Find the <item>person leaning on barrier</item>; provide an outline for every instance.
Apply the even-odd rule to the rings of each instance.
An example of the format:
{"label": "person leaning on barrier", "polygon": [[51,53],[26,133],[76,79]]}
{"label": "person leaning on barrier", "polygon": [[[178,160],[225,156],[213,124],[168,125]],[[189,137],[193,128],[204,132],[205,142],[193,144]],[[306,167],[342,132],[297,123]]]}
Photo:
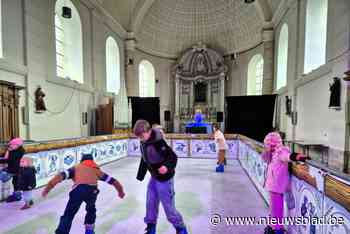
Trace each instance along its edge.
{"label": "person leaning on barrier", "polygon": [[288,162],[293,161],[304,161],[309,158],[302,154],[292,153],[287,146],[286,148],[282,143],[282,138],[278,132],[271,132],[267,134],[264,140],[264,151],[262,154],[262,159],[268,164],[266,180],[264,184],[265,189],[269,192],[270,196],[270,215],[276,222],[276,224],[265,228],[265,234],[281,234],[285,233],[282,223],[283,219],[284,203],[284,194],[290,192],[290,178],[288,168]]}

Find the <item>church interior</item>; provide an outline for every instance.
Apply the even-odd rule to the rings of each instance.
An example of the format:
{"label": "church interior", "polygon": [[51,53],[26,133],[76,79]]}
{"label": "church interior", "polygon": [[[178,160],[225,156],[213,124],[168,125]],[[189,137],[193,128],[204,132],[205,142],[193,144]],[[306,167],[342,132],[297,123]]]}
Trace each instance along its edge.
{"label": "church interior", "polygon": [[228,233],[249,234],[350,234],[350,0],[0,0],[0,234],[66,234],[70,233],[101,234],[224,234]]}

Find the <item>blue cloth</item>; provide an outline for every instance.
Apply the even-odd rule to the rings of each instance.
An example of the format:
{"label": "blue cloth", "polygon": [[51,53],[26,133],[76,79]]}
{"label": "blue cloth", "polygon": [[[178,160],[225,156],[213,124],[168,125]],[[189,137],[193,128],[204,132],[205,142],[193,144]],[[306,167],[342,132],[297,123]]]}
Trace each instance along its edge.
{"label": "blue cloth", "polygon": [[188,123],[186,126],[186,128],[204,127],[206,128],[206,132],[207,134],[211,134],[212,132],[212,126],[210,124],[206,123]]}
{"label": "blue cloth", "polygon": [[209,124],[201,121],[205,120],[204,119],[204,116],[200,113],[196,113],[194,117],[194,121],[196,122],[187,123],[186,126],[186,128],[196,128],[201,127],[206,128],[206,132],[207,134],[211,134],[212,132],[212,126]]}
{"label": "blue cloth", "polygon": [[9,180],[14,176],[6,171],[8,170],[0,170],[0,181],[3,183],[5,183],[9,181]]}

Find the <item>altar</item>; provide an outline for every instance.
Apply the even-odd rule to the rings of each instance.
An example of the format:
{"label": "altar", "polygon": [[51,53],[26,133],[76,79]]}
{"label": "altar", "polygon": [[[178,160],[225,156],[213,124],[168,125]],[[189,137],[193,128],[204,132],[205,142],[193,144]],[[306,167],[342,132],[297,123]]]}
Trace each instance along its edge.
{"label": "altar", "polygon": [[[223,116],[225,104],[225,80],[228,69],[224,62],[223,56],[220,53],[200,43],[186,51],[173,69],[175,77],[175,100],[174,131],[177,133],[185,133],[190,124],[194,119],[196,112],[200,112],[205,120],[205,122],[195,125],[198,127],[205,127],[210,133],[212,123],[220,122],[222,128],[224,128],[224,121],[217,118],[219,115]],[[201,132],[205,130],[197,130]]]}
{"label": "altar", "polygon": [[201,111],[197,111],[197,112],[194,117],[194,121],[192,122],[188,122],[186,125],[186,133],[199,134],[211,134],[212,132],[212,126],[210,123],[202,122],[204,121],[204,117],[201,113]]}

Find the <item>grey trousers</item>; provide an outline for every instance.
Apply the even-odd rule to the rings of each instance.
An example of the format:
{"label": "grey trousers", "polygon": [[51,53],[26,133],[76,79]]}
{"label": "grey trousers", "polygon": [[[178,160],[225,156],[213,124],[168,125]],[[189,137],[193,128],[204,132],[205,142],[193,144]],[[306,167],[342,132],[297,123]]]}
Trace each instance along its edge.
{"label": "grey trousers", "polygon": [[158,181],[152,177],[149,182],[147,190],[146,213],[144,220],[145,224],[149,223],[156,224],[158,216],[159,210],[159,203],[162,203],[162,205],[168,220],[175,228],[180,228],[184,227],[183,219],[180,213],[176,210],[175,205],[174,178],[164,182]]}

